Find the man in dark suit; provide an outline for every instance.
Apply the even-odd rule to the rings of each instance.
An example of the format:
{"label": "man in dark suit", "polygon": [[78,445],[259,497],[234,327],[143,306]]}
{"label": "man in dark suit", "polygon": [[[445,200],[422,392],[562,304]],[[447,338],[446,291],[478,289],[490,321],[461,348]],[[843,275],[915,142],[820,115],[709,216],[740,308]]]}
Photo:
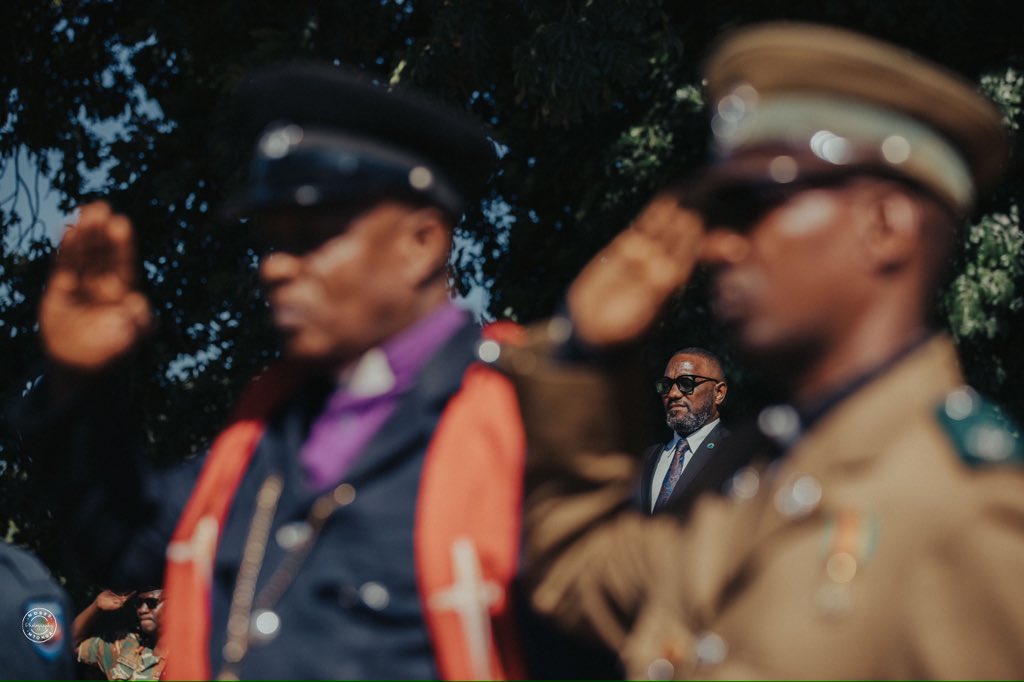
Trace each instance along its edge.
{"label": "man in dark suit", "polygon": [[676,351],[667,362],[664,376],[655,382],[655,388],[664,406],[667,424],[675,435],[668,442],[652,445],[643,453],[644,466],[640,483],[639,498],[642,511],[654,513],[671,506],[675,510],[688,508],[697,495],[715,480],[707,466],[714,456],[717,443],[729,433],[721,424],[719,409],[726,396],[728,388],[721,361],[713,352],[698,347],[688,347]]}

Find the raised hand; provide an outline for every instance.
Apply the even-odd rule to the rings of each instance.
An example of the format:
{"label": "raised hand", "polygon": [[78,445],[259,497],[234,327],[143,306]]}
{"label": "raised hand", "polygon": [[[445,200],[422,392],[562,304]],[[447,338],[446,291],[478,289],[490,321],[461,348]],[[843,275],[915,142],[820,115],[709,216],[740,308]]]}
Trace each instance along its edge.
{"label": "raised hand", "polygon": [[57,251],[53,270],[40,307],[40,333],[45,352],[60,369],[83,373],[99,371],[130,350],[150,328],[151,316],[148,301],[135,287],[135,259],[131,223],[125,216],[113,213],[106,202],[95,202],[82,207],[77,224],[68,228]]}
{"label": "raised hand", "polygon": [[568,307],[577,337],[587,345],[597,348],[611,347],[635,340],[651,326],[672,294],[686,284],[695,265],[704,231],[703,222],[697,213],[681,207],[676,192],[666,191],[656,196],[629,227],[620,234],[587,265],[571,286],[568,295]]}
{"label": "raised hand", "polygon": [[94,601],[98,609],[104,611],[115,611],[121,609],[125,604],[134,594],[134,592],[130,592],[126,594],[119,594],[109,590],[104,590],[98,594]]}

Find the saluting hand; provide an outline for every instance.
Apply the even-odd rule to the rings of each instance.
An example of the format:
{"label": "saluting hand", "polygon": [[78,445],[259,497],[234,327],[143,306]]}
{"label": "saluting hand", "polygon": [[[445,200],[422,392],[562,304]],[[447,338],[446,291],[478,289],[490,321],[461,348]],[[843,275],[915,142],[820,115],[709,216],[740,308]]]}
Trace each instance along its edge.
{"label": "saluting hand", "polygon": [[104,590],[98,594],[94,601],[98,609],[104,611],[115,611],[121,609],[125,604],[134,594],[134,592],[130,592],[126,594],[119,594],[109,590]]}
{"label": "saluting hand", "polygon": [[41,304],[39,318],[41,339],[46,353],[61,368],[88,373],[100,370],[132,348],[150,328],[151,314],[147,300],[135,287],[135,270],[132,225],[125,216],[113,213],[106,202],[95,202],[82,207],[77,223],[68,228],[58,248],[53,269]]}
{"label": "saluting hand", "polygon": [[576,279],[570,288],[567,301],[575,332],[581,341],[595,348],[610,347],[636,340],[654,323],[670,296],[688,281],[697,260],[699,247],[705,231],[702,220],[696,212],[681,207],[676,193],[665,191],[654,197],[631,225],[595,256]]}

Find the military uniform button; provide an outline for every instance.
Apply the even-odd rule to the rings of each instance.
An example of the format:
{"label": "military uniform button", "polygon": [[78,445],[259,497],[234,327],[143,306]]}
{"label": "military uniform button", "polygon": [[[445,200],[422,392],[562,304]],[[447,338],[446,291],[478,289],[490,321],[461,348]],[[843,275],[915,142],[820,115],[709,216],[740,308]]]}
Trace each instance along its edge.
{"label": "military uniform button", "polygon": [[277,159],[282,158],[287,155],[294,146],[300,143],[304,135],[303,129],[296,125],[292,124],[282,127],[278,127],[267,132],[260,140],[258,144],[260,153],[265,157]]}
{"label": "military uniform button", "polygon": [[327,519],[337,508],[337,504],[334,502],[333,497],[329,498],[325,496],[321,496],[314,501],[310,511],[310,518],[315,522],[321,523]]}
{"label": "military uniform button", "polygon": [[948,418],[958,421],[965,419],[973,414],[977,408],[977,395],[971,388],[964,386],[949,393],[946,398],[944,407]]}
{"label": "military uniform button", "polygon": [[359,589],[359,596],[362,602],[369,608],[375,611],[380,611],[384,609],[389,605],[390,597],[388,590],[382,584],[372,581],[370,581],[363,584]]}
{"label": "military uniform button", "polygon": [[346,506],[352,503],[356,498],[356,490],[354,486],[348,483],[342,483],[334,489],[332,496],[335,503],[340,506]]}
{"label": "military uniform button", "polygon": [[734,89],[719,100],[715,108],[715,114],[711,122],[711,129],[719,144],[727,148],[738,144],[742,138],[744,127],[740,124],[751,114],[759,99],[759,95],[753,87],[747,84],[743,84]]}
{"label": "military uniform button", "polygon": [[813,477],[808,475],[802,475],[791,484],[780,488],[775,497],[775,507],[784,516],[791,518],[806,515],[815,509],[821,500],[822,494],[821,484]]}
{"label": "military uniform button", "polygon": [[670,680],[674,678],[675,667],[672,662],[664,658],[658,658],[650,663],[647,670],[647,677],[651,680]]}
{"label": "military uniform button", "polygon": [[779,445],[785,447],[792,445],[797,439],[800,434],[800,421],[798,413],[791,405],[776,405],[767,407],[759,413],[757,422],[759,430],[766,436]]}
{"label": "military uniform button", "polygon": [[880,146],[880,150],[884,159],[890,164],[895,165],[899,165],[905,162],[910,158],[912,149],[909,141],[903,135],[890,135],[884,139]]}
{"label": "military uniform button", "polygon": [[1004,429],[999,426],[991,424],[981,424],[970,428],[966,435],[966,448],[969,454],[981,459],[989,461],[1000,461],[1006,459],[1013,453],[1015,444],[1011,435]]}
{"label": "military uniform button", "polygon": [[275,532],[275,538],[278,545],[285,551],[291,551],[296,549],[308,542],[312,535],[312,529],[308,523],[304,522],[294,522],[282,526]]}
{"label": "military uniform button", "polygon": [[694,647],[694,651],[696,658],[701,664],[708,665],[716,665],[722,663],[726,658],[728,651],[728,647],[724,639],[714,632],[706,631],[699,635]]}
{"label": "military uniform button", "polygon": [[253,641],[262,643],[270,641],[276,637],[280,629],[280,618],[274,611],[267,609],[260,609],[253,612],[250,634]]}
{"label": "military uniform button", "polygon": [[571,337],[573,329],[571,321],[566,316],[555,316],[549,320],[546,331],[549,339],[555,343],[563,343]]}
{"label": "military uniform button", "polygon": [[738,470],[726,484],[726,493],[730,499],[737,501],[746,501],[755,497],[760,487],[760,475],[753,467],[747,466]]}
{"label": "military uniform button", "polygon": [[851,581],[856,574],[858,567],[857,559],[852,554],[845,552],[838,552],[830,556],[826,563],[826,572],[830,579],[837,583],[847,583]]}
{"label": "military uniform button", "polygon": [[496,362],[501,357],[501,349],[500,344],[495,341],[487,339],[482,341],[478,344],[476,353],[480,361],[489,364]]}
{"label": "military uniform button", "polygon": [[224,660],[229,663],[236,663],[241,660],[245,653],[245,649],[239,642],[231,641],[224,645],[222,652]]}
{"label": "military uniform button", "polygon": [[822,490],[819,482],[813,476],[805,475],[797,479],[792,486],[792,497],[801,507],[810,509],[815,507],[821,499]]}
{"label": "military uniform button", "polygon": [[417,190],[423,191],[427,189],[432,185],[434,180],[432,172],[427,168],[423,166],[415,166],[409,173],[408,178],[410,186]]}

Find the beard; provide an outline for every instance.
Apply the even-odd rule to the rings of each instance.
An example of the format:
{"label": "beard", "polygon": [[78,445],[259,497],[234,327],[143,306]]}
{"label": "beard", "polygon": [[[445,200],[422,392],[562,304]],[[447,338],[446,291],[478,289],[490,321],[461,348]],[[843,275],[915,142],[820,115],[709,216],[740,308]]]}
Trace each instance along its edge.
{"label": "beard", "polygon": [[682,437],[687,436],[703,426],[710,421],[713,411],[714,406],[713,401],[708,401],[706,404],[695,410],[687,412],[683,415],[678,417],[674,416],[670,413],[666,415],[666,422],[671,430]]}

